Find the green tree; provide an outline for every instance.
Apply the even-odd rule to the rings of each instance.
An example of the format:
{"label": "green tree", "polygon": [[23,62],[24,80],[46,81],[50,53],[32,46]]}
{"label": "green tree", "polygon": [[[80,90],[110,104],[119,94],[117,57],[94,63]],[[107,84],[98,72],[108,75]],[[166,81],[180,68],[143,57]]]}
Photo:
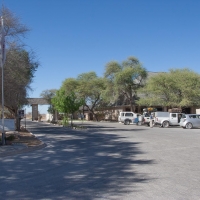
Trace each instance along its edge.
{"label": "green tree", "polygon": [[89,72],[87,73],[83,73],[79,75],[76,79],[72,78],[69,78],[64,81],[61,88],[62,88],[65,90],[66,94],[70,94],[71,92],[75,93],[78,100],[84,99],[84,104],[83,108],[85,107],[89,108],[88,109],[93,115],[98,122],[98,117],[96,112],[95,112],[99,107],[101,104],[103,99],[102,98],[103,91],[105,90],[105,80],[102,78],[97,76],[95,72]]}
{"label": "green tree", "polygon": [[90,72],[86,73],[83,73],[79,75],[77,79],[78,83],[77,92],[82,99],[84,99],[85,103],[86,104],[84,104],[93,115],[94,116],[96,121],[98,121],[98,116],[96,112],[95,111],[100,107],[103,100],[102,96],[105,89],[105,82],[104,78],[98,77],[95,72]]}
{"label": "green tree", "polygon": [[72,124],[72,117],[75,112],[79,110],[80,106],[82,106],[84,104],[84,100],[82,99],[78,99],[75,93],[73,92],[72,92],[69,94],[68,95],[62,87],[61,89],[57,91],[55,96],[52,99],[52,103],[56,109],[60,112],[65,114],[65,118],[64,119],[66,123],[66,118],[68,114],[71,114],[71,126]]}
{"label": "green tree", "polygon": [[132,111],[135,111],[135,104],[137,97],[137,90],[144,86],[145,81],[147,77],[147,72],[145,68],[142,65],[137,58],[133,57],[130,57],[121,64],[117,63],[119,62],[113,61],[108,63],[105,70],[104,77],[107,79],[106,84],[107,85],[106,89],[104,93],[104,98],[112,104],[120,99],[122,104],[128,103],[130,106]]}
{"label": "green tree", "polygon": [[71,92],[78,93],[76,92],[79,85],[79,81],[78,83],[77,79],[73,78],[68,78],[64,80],[61,87],[62,88],[64,89],[66,94],[70,94]]}
{"label": "green tree", "polygon": [[[8,8],[4,7],[0,9],[0,13],[3,18],[4,22],[4,26],[6,42],[6,58],[4,66],[4,104],[7,109],[12,113],[16,120],[16,130],[20,130],[20,121],[18,117],[18,109],[20,109],[27,104],[28,91],[32,90],[30,84],[33,82],[34,74],[40,63],[36,59],[36,57],[32,50],[28,50],[24,48],[22,39],[29,30],[24,24],[22,24],[18,17],[13,14]],[[2,95],[2,87],[1,85],[2,81],[0,77],[0,95]],[[0,97],[0,103],[2,101]]]}
{"label": "green tree", "polygon": [[57,89],[49,89],[51,90],[46,90],[42,91],[42,94],[41,92],[40,97],[44,98],[48,103],[49,105],[47,112],[48,110],[48,113],[53,114],[55,113],[55,110],[52,104],[51,100],[56,94]]}
{"label": "green tree", "polygon": [[[35,59],[34,55],[32,52],[28,52],[25,50],[19,47],[11,46],[7,51],[7,56],[6,61],[4,67],[4,104],[13,115],[15,117],[16,121],[16,130],[20,130],[20,125],[18,115],[18,110],[22,108],[23,106],[27,104],[27,99],[28,93],[31,89],[30,84],[32,83],[34,76],[34,74],[39,65],[39,64]],[[0,75],[0,95],[2,95],[2,78]],[[0,101],[1,103],[1,98]]]}
{"label": "green tree", "polygon": [[156,105],[174,107],[181,107],[179,108],[190,106],[199,106],[200,104],[200,75],[186,68],[184,69],[172,69],[168,71],[170,72],[164,73],[159,73],[156,75],[149,78],[146,85],[140,92],[143,96],[138,102],[139,105],[145,105],[152,106]]}

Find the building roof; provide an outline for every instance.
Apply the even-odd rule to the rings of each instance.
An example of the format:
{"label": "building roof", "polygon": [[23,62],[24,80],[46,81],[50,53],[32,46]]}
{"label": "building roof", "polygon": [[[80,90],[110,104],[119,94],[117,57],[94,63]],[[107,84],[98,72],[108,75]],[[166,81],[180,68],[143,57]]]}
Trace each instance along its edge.
{"label": "building roof", "polygon": [[49,104],[46,99],[42,98],[27,98],[28,102],[31,106],[33,104],[44,105],[49,105]]}

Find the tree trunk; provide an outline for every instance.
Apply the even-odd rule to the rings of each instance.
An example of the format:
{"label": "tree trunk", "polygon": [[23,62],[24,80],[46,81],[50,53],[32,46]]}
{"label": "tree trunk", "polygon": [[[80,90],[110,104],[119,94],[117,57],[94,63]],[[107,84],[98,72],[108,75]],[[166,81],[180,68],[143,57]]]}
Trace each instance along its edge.
{"label": "tree trunk", "polygon": [[73,121],[72,123],[73,118],[73,114],[72,113],[70,117],[71,121],[71,126],[73,126]]}
{"label": "tree trunk", "polygon": [[134,112],[135,112],[135,105],[133,105],[132,100],[131,98],[130,103],[131,111]]}
{"label": "tree trunk", "polygon": [[15,127],[16,131],[20,131],[20,122],[21,120],[18,115],[19,114],[15,115]]}
{"label": "tree trunk", "polygon": [[96,121],[99,121],[97,116],[92,109],[91,111]]}

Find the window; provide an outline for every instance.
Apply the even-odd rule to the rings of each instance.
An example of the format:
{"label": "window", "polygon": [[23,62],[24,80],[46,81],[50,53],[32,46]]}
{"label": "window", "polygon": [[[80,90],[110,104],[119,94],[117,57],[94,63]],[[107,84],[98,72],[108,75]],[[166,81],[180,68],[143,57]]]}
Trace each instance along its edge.
{"label": "window", "polygon": [[197,118],[197,116],[195,115],[190,115],[189,118]]}
{"label": "window", "polygon": [[185,118],[187,117],[183,114],[181,118]]}
{"label": "window", "polygon": [[126,113],[125,116],[133,116],[133,114],[131,113]]}
{"label": "window", "polygon": [[172,114],[172,117],[175,118],[177,117],[176,114]]}

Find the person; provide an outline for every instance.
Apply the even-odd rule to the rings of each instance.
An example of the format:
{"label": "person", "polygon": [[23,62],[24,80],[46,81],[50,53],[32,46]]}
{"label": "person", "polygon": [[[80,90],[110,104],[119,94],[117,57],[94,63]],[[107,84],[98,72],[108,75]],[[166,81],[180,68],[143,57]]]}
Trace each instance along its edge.
{"label": "person", "polygon": [[179,124],[182,116],[182,114],[178,114],[178,122]]}
{"label": "person", "polygon": [[150,128],[153,128],[153,116],[154,115],[150,114]]}

